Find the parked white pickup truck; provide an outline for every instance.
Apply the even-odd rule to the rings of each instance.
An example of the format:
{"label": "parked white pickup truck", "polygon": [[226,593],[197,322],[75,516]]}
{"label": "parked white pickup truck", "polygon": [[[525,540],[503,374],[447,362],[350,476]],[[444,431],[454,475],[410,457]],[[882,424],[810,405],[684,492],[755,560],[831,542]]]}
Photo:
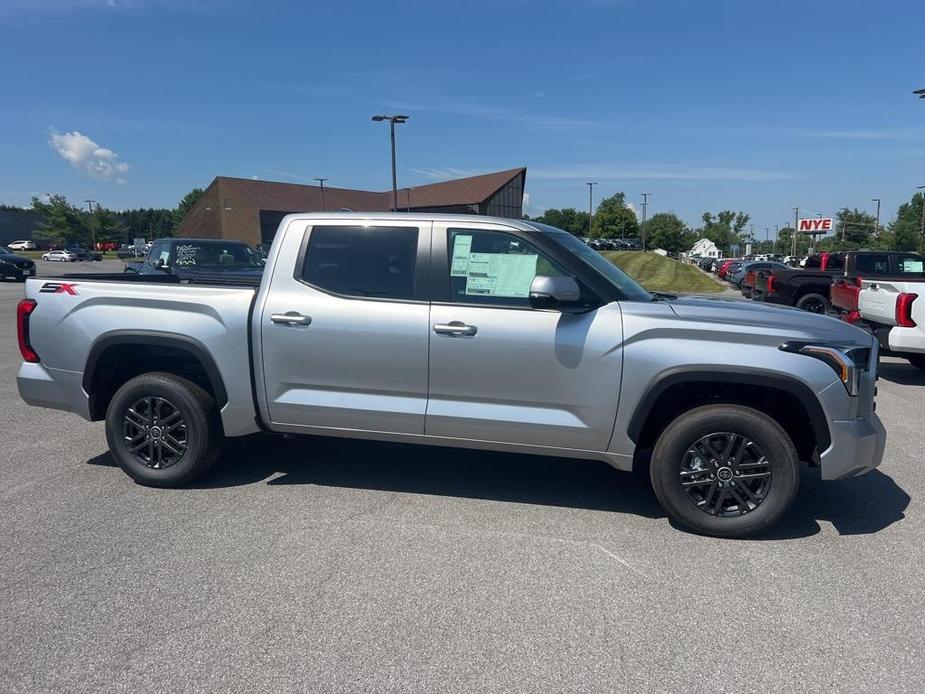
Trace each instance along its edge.
{"label": "parked white pickup truck", "polygon": [[863,280],[858,297],[858,311],[863,322],[871,329],[883,348],[899,356],[905,357],[917,368],[925,370],[925,277],[917,281],[893,280]]}

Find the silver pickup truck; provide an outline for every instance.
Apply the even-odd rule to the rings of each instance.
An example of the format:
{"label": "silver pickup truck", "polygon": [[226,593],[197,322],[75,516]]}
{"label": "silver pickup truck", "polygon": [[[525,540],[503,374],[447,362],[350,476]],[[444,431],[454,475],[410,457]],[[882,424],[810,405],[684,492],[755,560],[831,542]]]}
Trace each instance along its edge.
{"label": "silver pickup truck", "polygon": [[89,420],[104,420],[111,455],[138,483],[171,488],[197,479],[218,456],[223,439],[262,431],[349,437],[596,459],[622,470],[648,467],[655,493],[672,520],[699,533],[731,537],[764,531],[787,512],[798,487],[801,461],[820,467],[823,480],[861,475],[881,463],[886,433],[873,409],[879,345],[868,334],[837,320],[786,308],[649,293],[573,235],[534,222],[469,216],[336,213],[291,215],[282,221],[259,282],[89,275],[29,280],[17,315],[23,361],[18,376],[19,393],[28,404],[72,411]]}

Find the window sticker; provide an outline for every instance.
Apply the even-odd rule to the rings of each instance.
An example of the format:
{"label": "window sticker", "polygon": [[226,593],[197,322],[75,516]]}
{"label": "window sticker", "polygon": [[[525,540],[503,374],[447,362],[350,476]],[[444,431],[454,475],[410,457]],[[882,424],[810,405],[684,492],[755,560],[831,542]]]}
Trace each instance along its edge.
{"label": "window sticker", "polygon": [[454,243],[452,260],[451,265],[451,277],[465,277],[468,273],[469,262],[472,240],[472,235],[461,235],[457,234],[454,238]]}
{"label": "window sticker", "polygon": [[537,255],[520,254],[469,253],[466,295],[475,295],[509,297],[528,297],[531,284],[536,276]]}
{"label": "window sticker", "polygon": [[923,273],[923,261],[921,260],[909,258],[906,258],[901,261],[901,272],[906,273]]}
{"label": "window sticker", "polygon": [[178,245],[176,251],[177,251],[176,264],[178,266],[193,266],[197,265],[196,255],[198,248],[192,245]]}

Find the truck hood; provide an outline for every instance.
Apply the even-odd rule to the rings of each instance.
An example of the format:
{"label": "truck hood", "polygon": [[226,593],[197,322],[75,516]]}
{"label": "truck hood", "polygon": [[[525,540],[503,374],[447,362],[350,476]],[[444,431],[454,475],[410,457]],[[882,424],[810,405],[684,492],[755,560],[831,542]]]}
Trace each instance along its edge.
{"label": "truck hood", "polygon": [[843,321],[793,308],[774,306],[756,302],[730,299],[687,297],[665,300],[679,318],[739,333],[749,333],[755,335],[780,336],[786,339],[821,341],[848,345],[869,346],[871,338],[867,333]]}

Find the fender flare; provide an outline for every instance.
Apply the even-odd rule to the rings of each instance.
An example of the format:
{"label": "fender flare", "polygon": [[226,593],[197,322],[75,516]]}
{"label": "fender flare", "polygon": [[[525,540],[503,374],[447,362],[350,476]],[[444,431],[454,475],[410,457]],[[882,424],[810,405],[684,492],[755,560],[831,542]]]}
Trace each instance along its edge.
{"label": "fender flare", "polygon": [[827,418],[818,398],[810,387],[796,378],[775,372],[733,367],[720,367],[708,369],[679,367],[664,373],[650,386],[638,403],[630,421],[627,432],[630,439],[636,444],[658,399],[670,388],[679,384],[703,382],[757,386],[782,391],[796,398],[804,407],[810,418],[810,423],[820,451],[826,450],[832,442]]}
{"label": "fender flare", "polygon": [[188,336],[165,332],[138,330],[118,330],[105,334],[94,341],[88,355],[82,380],[83,389],[93,400],[92,385],[97,372],[101,366],[100,360],[108,349],[115,346],[134,344],[147,346],[170,347],[189,353],[201,363],[214,393],[219,409],[227,403],[228,398],[222,377],[210,352],[201,342]]}

